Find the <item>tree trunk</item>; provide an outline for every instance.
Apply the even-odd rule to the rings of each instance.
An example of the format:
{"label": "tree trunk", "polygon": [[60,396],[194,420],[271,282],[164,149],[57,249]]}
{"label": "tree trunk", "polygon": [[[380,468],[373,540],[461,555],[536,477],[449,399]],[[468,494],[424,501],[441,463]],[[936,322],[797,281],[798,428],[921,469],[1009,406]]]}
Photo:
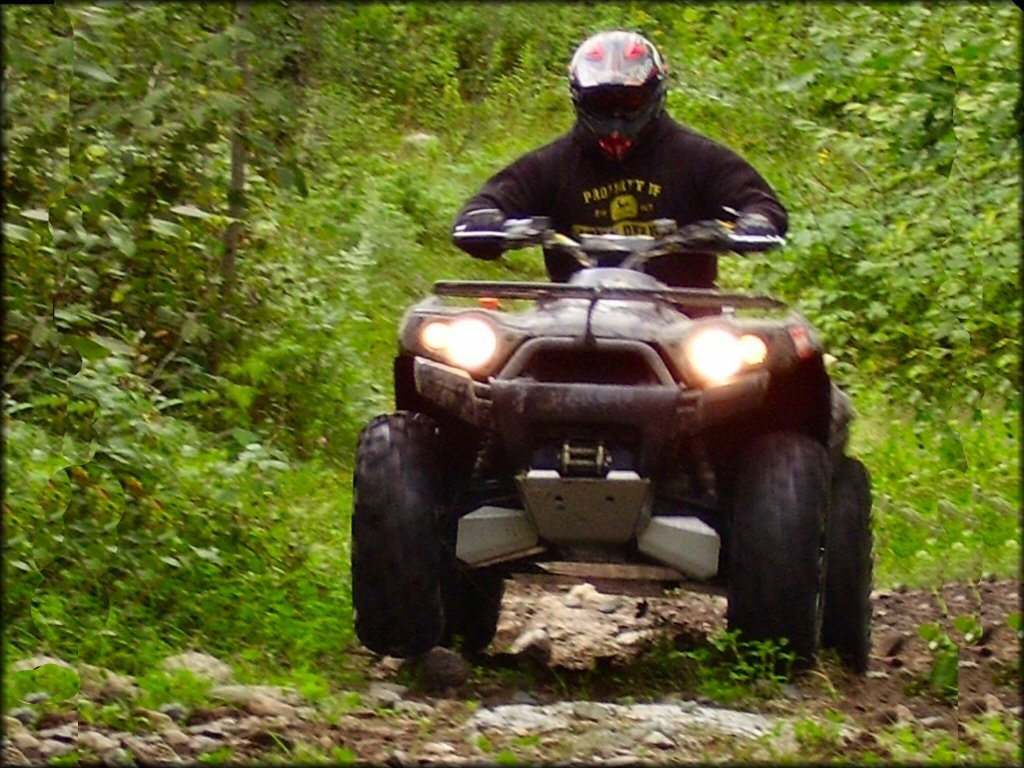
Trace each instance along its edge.
{"label": "tree trunk", "polygon": [[[245,133],[247,125],[247,99],[250,77],[246,43],[240,40],[236,43],[234,58],[238,71],[239,108],[236,114],[231,137],[231,166],[228,196],[228,214],[231,220],[225,230],[222,239],[224,247],[219,267],[220,281],[220,290],[218,298],[218,326],[211,348],[211,363],[215,373],[219,371],[223,348],[229,330],[227,318],[230,303],[234,290],[238,252],[246,206],[244,187],[247,152]],[[244,29],[248,26],[251,8],[249,0],[235,0],[235,24]]]}

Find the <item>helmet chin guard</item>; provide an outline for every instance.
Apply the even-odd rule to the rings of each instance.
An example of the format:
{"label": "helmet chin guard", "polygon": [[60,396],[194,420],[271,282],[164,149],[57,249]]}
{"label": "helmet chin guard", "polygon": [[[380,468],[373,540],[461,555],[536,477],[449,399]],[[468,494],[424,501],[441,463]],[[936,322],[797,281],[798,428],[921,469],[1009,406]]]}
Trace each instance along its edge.
{"label": "helmet chin guard", "polygon": [[664,110],[667,87],[667,68],[655,46],[642,35],[624,31],[601,32],[587,39],[576,51],[568,67],[570,91],[578,121],[596,140],[598,146],[610,159],[621,160],[633,148],[644,131]]}

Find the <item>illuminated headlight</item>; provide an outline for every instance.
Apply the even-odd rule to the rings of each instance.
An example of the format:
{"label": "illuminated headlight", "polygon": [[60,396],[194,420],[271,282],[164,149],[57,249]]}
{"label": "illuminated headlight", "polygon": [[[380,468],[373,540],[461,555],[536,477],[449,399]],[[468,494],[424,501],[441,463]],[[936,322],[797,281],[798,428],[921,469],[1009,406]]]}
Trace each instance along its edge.
{"label": "illuminated headlight", "polygon": [[745,367],[760,365],[767,358],[767,348],[765,342],[759,337],[752,335],[737,336],[731,332],[722,328],[709,328],[696,334],[686,342],[684,353],[689,367],[705,384],[713,386],[725,382]]}
{"label": "illuminated headlight", "polygon": [[473,317],[458,318],[450,323],[435,321],[426,323],[420,331],[420,341],[426,348],[444,355],[451,364],[467,370],[475,370],[484,366],[493,356],[497,348],[497,337],[492,326],[484,320]]}

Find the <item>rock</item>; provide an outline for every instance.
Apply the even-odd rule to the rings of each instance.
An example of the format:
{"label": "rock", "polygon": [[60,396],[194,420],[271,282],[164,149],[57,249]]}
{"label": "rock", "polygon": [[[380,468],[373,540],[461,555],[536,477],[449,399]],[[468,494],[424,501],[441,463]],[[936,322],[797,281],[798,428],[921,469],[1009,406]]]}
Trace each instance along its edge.
{"label": "rock", "polygon": [[78,742],[79,747],[89,750],[99,755],[110,751],[120,746],[120,742],[114,740],[99,732],[89,730],[83,732],[79,735]]}
{"label": "rock", "polygon": [[630,631],[621,632],[613,638],[615,643],[621,646],[629,646],[634,645],[645,638],[647,633],[641,631],[629,630]]}
{"label": "rock", "polygon": [[435,647],[418,660],[417,666],[421,683],[427,691],[437,693],[459,688],[468,680],[470,669],[468,662],[459,654],[449,649],[441,647]]}
{"label": "rock", "polygon": [[541,703],[535,695],[525,691],[515,691],[510,698],[510,703],[514,704],[537,705]]}
{"label": "rock", "polygon": [[2,756],[4,765],[30,765],[31,761],[18,749],[14,745],[9,743],[5,740],[3,744]]}
{"label": "rock", "polygon": [[573,715],[580,719],[601,723],[608,719],[608,709],[600,703],[584,701],[578,701],[573,703],[572,708]]}
{"label": "rock", "polygon": [[26,704],[33,705],[43,703],[51,698],[51,694],[44,691],[36,691],[24,695],[23,700]]}
{"label": "rock", "polygon": [[374,707],[393,708],[398,702],[402,701],[403,696],[407,691],[407,687],[394,684],[386,683],[373,683],[363,695],[363,699],[367,706]]}
{"label": "rock", "polygon": [[131,752],[123,747],[117,747],[104,755],[103,762],[108,765],[115,765],[134,766],[135,762]]}
{"label": "rock", "polygon": [[176,722],[184,722],[189,713],[188,708],[178,702],[167,702],[158,707],[159,712],[168,716]]}
{"label": "rock", "polygon": [[268,698],[293,706],[301,701],[301,696],[294,689],[265,685],[251,685],[232,684],[212,687],[209,692],[209,696],[233,704],[247,708],[254,699],[262,700]]}
{"label": "rock", "polygon": [[565,599],[565,603],[569,608],[586,607],[598,604],[603,597],[608,597],[598,592],[594,585],[588,582],[573,585]]}
{"label": "rock", "polygon": [[223,741],[203,735],[197,735],[190,740],[189,747],[191,752],[195,754],[203,754],[211,752],[220,748],[224,745]]}
{"label": "rock", "polygon": [[8,714],[9,715],[3,715],[3,734],[8,737],[11,737],[15,734],[28,732],[22,721]]}
{"label": "rock", "polygon": [[603,764],[607,766],[631,766],[639,764],[641,762],[639,758],[632,754],[621,754],[608,758],[603,761]]}
{"label": "rock", "polygon": [[41,655],[29,657],[15,662],[11,665],[11,672],[15,673],[33,669],[50,664],[54,664],[61,667],[72,670],[77,672],[74,666],[58,658]]}
{"label": "rock", "polygon": [[126,735],[123,739],[123,743],[130,751],[137,761],[151,763],[181,763],[181,759],[174,749],[162,741],[151,742],[133,735]]}
{"label": "rock", "polygon": [[912,723],[916,721],[916,718],[911,709],[903,704],[899,704],[894,707],[892,714],[894,718],[894,722],[899,723]]}
{"label": "rock", "polygon": [[648,746],[660,749],[669,749],[675,746],[675,741],[660,731],[654,729],[642,738],[642,743]]}
{"label": "rock", "polygon": [[503,705],[495,708],[478,710],[467,723],[469,729],[492,729],[500,731],[510,731],[517,735],[528,735],[566,729],[569,721],[559,712],[559,707],[543,707],[524,705]]}
{"label": "rock", "polygon": [[457,751],[455,746],[447,742],[428,742],[422,746],[422,752],[428,755],[437,756],[452,755]]}
{"label": "rock", "polygon": [[38,735],[40,739],[50,739],[72,743],[77,740],[79,732],[79,722],[75,720],[57,726],[44,729],[39,731]]}
{"label": "rock", "polygon": [[24,706],[11,709],[7,714],[17,720],[25,726],[32,727],[39,721],[39,713],[32,707]]}
{"label": "rock", "polygon": [[171,727],[161,733],[164,740],[167,744],[176,750],[183,748],[191,742],[192,738],[176,727]]}
{"label": "rock", "polygon": [[198,677],[202,677],[218,683],[228,683],[234,679],[233,671],[227,664],[208,654],[191,651],[165,658],[159,666],[166,672],[172,672],[178,670],[187,670]]}
{"label": "rock", "polygon": [[601,613],[610,614],[618,610],[622,604],[622,600],[621,596],[613,594],[600,594],[594,604],[595,609]]}
{"label": "rock", "polygon": [[256,692],[244,705],[246,710],[256,715],[265,716],[283,716],[287,718],[292,719],[296,717],[296,707],[262,693]]}
{"label": "rock", "polygon": [[26,730],[13,734],[8,734],[8,737],[13,745],[18,749],[22,751],[31,751],[38,750],[40,746],[40,740]]}
{"label": "rock", "polygon": [[539,627],[527,631],[520,635],[510,646],[510,654],[529,659],[541,665],[546,665],[550,662],[552,653],[552,641],[545,627]]}
{"label": "rock", "polygon": [[62,757],[76,750],[75,744],[53,739],[41,740],[37,750],[41,757],[45,760]]}
{"label": "rock", "polygon": [[132,711],[134,715],[147,719],[157,731],[161,733],[170,728],[175,727],[173,719],[168,715],[162,712],[139,708]]}
{"label": "rock", "polygon": [[995,694],[987,693],[983,697],[984,709],[988,712],[992,713],[1004,711],[1005,707],[1000,699]]}
{"label": "rock", "polygon": [[394,704],[394,709],[396,713],[405,714],[420,717],[430,716],[435,713],[435,708],[426,703],[406,700],[401,700]]}
{"label": "rock", "polygon": [[116,673],[108,669],[86,664],[80,664],[81,694],[93,700],[105,703],[121,700],[130,700],[136,698],[139,694],[139,690],[135,682],[134,678]]}

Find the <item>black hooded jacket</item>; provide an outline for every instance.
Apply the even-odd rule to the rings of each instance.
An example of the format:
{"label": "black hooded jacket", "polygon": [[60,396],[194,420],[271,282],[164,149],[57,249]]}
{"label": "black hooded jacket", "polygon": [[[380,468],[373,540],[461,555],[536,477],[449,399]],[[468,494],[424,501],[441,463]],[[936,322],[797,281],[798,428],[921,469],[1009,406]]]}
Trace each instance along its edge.
{"label": "black hooded jacket", "polygon": [[[744,213],[763,213],[782,235],[787,229],[787,213],[770,186],[752,166],[732,150],[675,122],[667,113],[661,113],[635,148],[619,162],[608,158],[598,148],[590,135],[577,123],[573,129],[548,144],[530,152],[491,177],[460,211],[454,224],[459,226],[467,212],[483,208],[499,208],[507,217],[550,216],[555,230],[574,237],[587,233],[650,234],[653,220],[671,218],[680,226],[700,220],[723,218],[723,205]],[[712,288],[717,275],[717,258],[712,255],[684,258],[666,257],[666,262],[648,271],[671,285]],[[566,255],[547,252],[544,258],[550,279],[563,282],[579,267]]]}

